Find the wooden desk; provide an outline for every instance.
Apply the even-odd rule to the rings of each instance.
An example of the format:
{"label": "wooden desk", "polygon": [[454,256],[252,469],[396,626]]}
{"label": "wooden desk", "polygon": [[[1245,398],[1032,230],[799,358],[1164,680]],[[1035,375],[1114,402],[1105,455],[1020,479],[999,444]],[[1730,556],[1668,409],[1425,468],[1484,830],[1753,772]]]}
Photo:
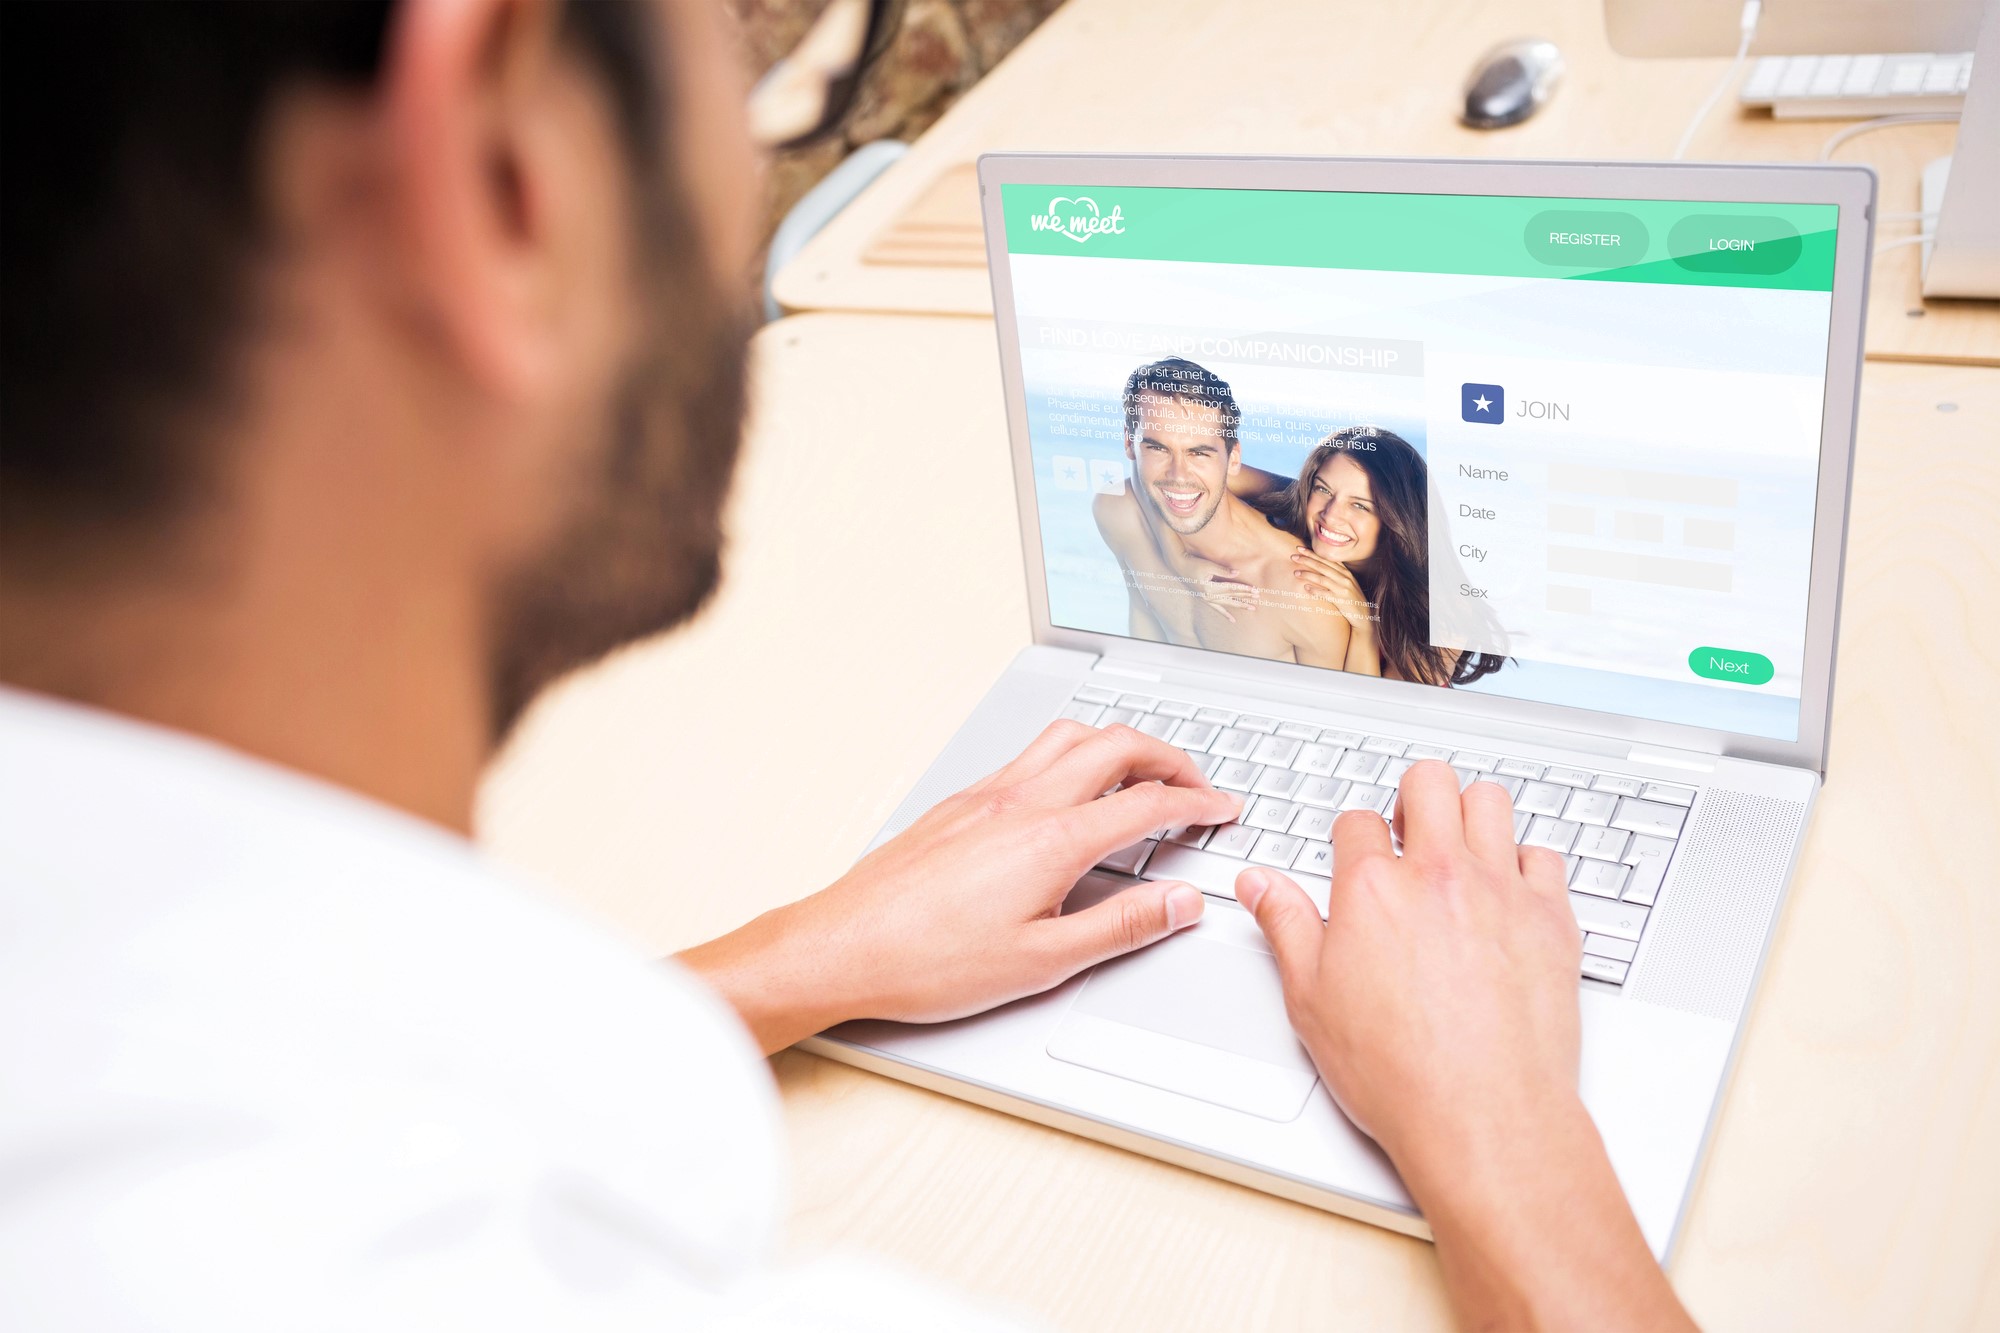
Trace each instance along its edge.
{"label": "wooden desk", "polygon": [[[989,315],[991,310],[971,163],[981,151],[1004,150],[1623,159],[1665,158],[1728,61],[1631,60],[1613,54],[1604,35],[1601,0],[1407,0],[1403,3],[1306,4],[1293,0],[1069,0],[779,273],[774,292],[786,309]],[[1918,247],[1904,246],[1881,255],[1874,273],[1867,345],[1870,357],[2000,365],[2000,304],[1921,300]],[[1523,125],[1496,132],[1471,131],[1457,123],[1463,77],[1486,48],[1525,33],[1551,38],[1563,49],[1570,69],[1551,105]],[[1811,162],[1841,122],[1781,122],[1737,112],[1731,92],[1713,112],[1689,151],[1694,160]],[[1956,127],[1919,124],[1876,132],[1842,147],[1836,158],[1877,168],[1882,213],[1915,212],[1921,167],[1950,150]],[[1879,230],[1885,240],[1916,233],[1914,222],[1892,222]]]}
{"label": "wooden desk", "polygon": [[[1830,780],[1771,960],[1727,1109],[1672,1274],[1709,1329],[2000,1328],[2000,819],[2000,623],[2000,370],[1877,363],[1866,374]],[[713,609],[689,630],[636,648],[562,686],[537,708],[486,788],[481,825],[488,846],[664,953],[718,933],[840,874],[1028,635],[991,324],[963,319],[812,314],[769,326],[757,343],[755,418],[733,518],[729,581]],[[1419,1242],[791,1052],[774,1061],[793,1136],[796,1245],[867,1249],[1075,1330],[1442,1329],[1449,1325],[1431,1249]]]}

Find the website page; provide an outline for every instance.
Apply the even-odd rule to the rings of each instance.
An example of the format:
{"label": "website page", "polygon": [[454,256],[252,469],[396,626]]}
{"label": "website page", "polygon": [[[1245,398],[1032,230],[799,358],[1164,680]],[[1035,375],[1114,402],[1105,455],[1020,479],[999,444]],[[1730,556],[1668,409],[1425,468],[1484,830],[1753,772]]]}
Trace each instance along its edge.
{"label": "website page", "polygon": [[1834,206],[1311,192],[1005,185],[1002,193],[1049,603],[1054,625],[1786,740],[1797,739],[1837,213]]}

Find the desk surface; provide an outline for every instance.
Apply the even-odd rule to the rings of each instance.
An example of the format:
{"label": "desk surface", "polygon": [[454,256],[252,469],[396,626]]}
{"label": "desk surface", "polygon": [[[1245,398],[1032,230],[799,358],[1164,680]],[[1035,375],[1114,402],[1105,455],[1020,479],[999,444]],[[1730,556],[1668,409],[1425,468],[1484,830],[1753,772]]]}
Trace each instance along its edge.
{"label": "desk surface", "polygon": [[[1846,1329],[2000,1327],[2000,893],[2000,626],[1999,370],[1876,363],[1865,371],[1830,780],[1770,962],[1717,1138],[1672,1275],[1705,1327]],[[993,336],[986,320],[824,314],[772,324],[757,341],[754,418],[733,515],[728,583],[710,612],[686,631],[634,648],[562,686],[536,708],[485,790],[480,823],[488,846],[664,953],[697,942],[838,877],[1028,635]],[[792,1132],[796,1194],[791,1236],[800,1248],[860,1247],[1077,1330],[1268,1328],[1444,1329],[1449,1319],[1428,1245],[793,1052],[774,1061]]]}
{"label": "desk surface", "polygon": [[[1630,60],[1612,53],[1604,35],[1601,0],[1410,0],[1406,3],[1303,4],[1293,0],[1069,0],[778,273],[775,294],[787,309],[988,315],[992,312],[971,163],[981,151],[1009,150],[1625,159],[1666,158],[1689,117],[1727,67],[1725,60]],[[1902,246],[1878,257],[1871,294],[1868,350],[1871,357],[2000,365],[2000,304],[1921,300],[1918,247]],[[1456,122],[1462,78],[1486,48],[1526,33],[1553,39],[1565,53],[1569,71],[1550,106],[1523,125],[1492,133],[1467,129]],[[1689,149],[1693,160],[1810,162],[1843,122],[1781,122],[1737,112],[1731,90]],[[1877,168],[1882,213],[1915,212],[1921,166],[1949,152],[1956,127],[1915,124],[1873,133],[1840,148],[1836,158]],[[1883,224],[1882,239],[1915,234],[1908,221]]]}

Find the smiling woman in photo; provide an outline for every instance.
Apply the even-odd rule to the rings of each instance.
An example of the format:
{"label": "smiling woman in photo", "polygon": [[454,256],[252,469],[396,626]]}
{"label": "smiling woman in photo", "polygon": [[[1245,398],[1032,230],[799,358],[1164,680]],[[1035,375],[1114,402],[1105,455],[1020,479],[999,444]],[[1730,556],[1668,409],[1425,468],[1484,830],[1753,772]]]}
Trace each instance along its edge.
{"label": "smiling woman in photo", "polygon": [[1348,630],[1345,670],[1440,686],[1461,685],[1498,670],[1504,658],[1432,646],[1430,635],[1426,463],[1403,437],[1380,427],[1359,425],[1332,432],[1308,456],[1296,481],[1257,500],[1273,522],[1305,544],[1293,555],[1293,576],[1304,594],[1339,614]]}

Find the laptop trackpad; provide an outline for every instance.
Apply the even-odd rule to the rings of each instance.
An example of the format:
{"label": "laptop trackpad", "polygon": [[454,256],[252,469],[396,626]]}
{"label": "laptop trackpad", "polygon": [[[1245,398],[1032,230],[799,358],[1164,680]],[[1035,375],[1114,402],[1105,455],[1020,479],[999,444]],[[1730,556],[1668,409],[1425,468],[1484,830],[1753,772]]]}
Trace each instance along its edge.
{"label": "laptop trackpad", "polygon": [[1211,903],[1209,918],[1197,928],[1095,969],[1045,1047],[1051,1057],[1282,1123],[1298,1117],[1318,1078],[1313,1064],[1290,1030],[1275,963],[1247,915]]}

